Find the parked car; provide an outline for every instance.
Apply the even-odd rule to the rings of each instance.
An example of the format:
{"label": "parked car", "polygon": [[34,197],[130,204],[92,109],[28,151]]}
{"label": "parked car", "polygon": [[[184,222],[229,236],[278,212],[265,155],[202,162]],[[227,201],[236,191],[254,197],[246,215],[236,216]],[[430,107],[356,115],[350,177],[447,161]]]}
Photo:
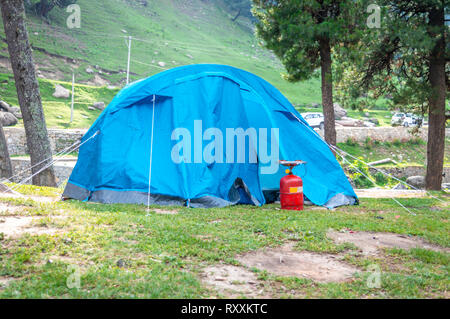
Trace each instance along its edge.
{"label": "parked car", "polygon": [[309,112],[311,113],[302,113],[301,115],[312,128],[318,128],[321,130],[325,129],[324,128],[324,115],[321,113],[315,113]]}
{"label": "parked car", "polygon": [[403,113],[396,113],[392,116],[391,120],[391,124],[392,126],[403,125],[403,124],[405,118],[405,114]]}
{"label": "parked car", "polygon": [[423,118],[413,114],[409,113],[408,112],[405,116],[403,123],[403,126],[406,127],[412,127],[422,125],[423,121]]}

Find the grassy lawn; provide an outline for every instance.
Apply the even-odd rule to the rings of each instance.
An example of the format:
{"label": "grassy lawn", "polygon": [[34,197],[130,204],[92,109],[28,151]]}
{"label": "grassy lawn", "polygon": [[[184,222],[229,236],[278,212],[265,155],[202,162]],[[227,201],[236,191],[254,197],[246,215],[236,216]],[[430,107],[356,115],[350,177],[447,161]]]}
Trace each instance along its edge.
{"label": "grassy lawn", "polygon": [[[82,12],[82,24],[80,29],[69,29],[66,24],[66,20],[69,15],[64,8],[56,8],[50,12],[50,24],[45,23],[38,17],[28,14],[28,26],[30,41],[34,47],[43,49],[46,53],[34,49],[34,58],[43,74],[49,78],[70,81],[74,70],[78,81],[93,82],[96,75],[116,85],[124,85],[126,74],[128,49],[124,38],[132,35],[135,39],[132,45],[131,64],[132,82],[177,66],[198,63],[214,63],[225,64],[245,69],[262,77],[273,84],[295,103],[305,103],[320,102],[320,79],[316,78],[300,83],[293,84],[283,79],[280,75],[284,70],[279,61],[267,50],[260,47],[254,35],[253,28],[248,20],[242,16],[235,22],[230,21],[233,15],[216,2],[193,0],[188,3],[176,0],[152,1],[145,7],[136,1],[114,0],[77,0]],[[6,43],[0,42],[0,56],[8,57]],[[95,69],[95,74],[86,73],[86,69],[97,66],[103,69],[102,74]],[[70,64],[65,57],[77,60]],[[0,29],[0,35],[4,36],[3,29]],[[159,62],[164,62],[164,67],[159,66]],[[0,64],[0,70],[6,71]]]}
{"label": "grassy lawn", "polygon": [[[203,298],[228,297],[202,281],[202,272],[206,267],[221,264],[244,267],[237,259],[237,255],[267,247],[277,247],[293,241],[295,251],[307,251],[338,256],[347,264],[357,268],[359,272],[349,281],[337,283],[320,283],[304,278],[278,276],[256,268],[246,269],[256,276],[259,287],[265,295],[274,298],[448,298],[450,261],[450,254],[418,248],[407,250],[394,248],[381,250],[376,256],[362,255],[354,244],[337,244],[326,236],[328,229],[341,230],[385,232],[421,237],[428,242],[450,248],[450,236],[448,204],[429,198],[401,200],[402,204],[411,209],[417,216],[409,214],[390,199],[362,199],[360,206],[344,207],[331,211],[309,207],[303,212],[280,211],[276,204],[262,207],[237,206],[223,209],[152,208],[148,213],[146,207],[137,205],[111,205],[91,204],[74,201],[46,203],[14,198],[1,198],[0,204],[9,208],[0,212],[0,220],[9,216],[33,217],[32,226],[48,233],[25,234],[12,238],[5,236],[0,237],[0,279],[7,278],[11,281],[4,289],[0,288],[0,298]],[[374,264],[381,268],[381,288],[369,288],[366,283]],[[51,196],[56,190],[24,186],[21,191],[32,195]],[[67,282],[77,270],[80,275],[80,288],[68,288]],[[159,214],[160,209],[177,210],[178,214]],[[446,195],[435,193],[442,198]]]}
{"label": "grassy lawn", "polygon": [[[87,109],[94,103],[103,101],[107,106],[118,92],[118,89],[109,89],[106,87],[98,87],[80,84],[75,84],[74,122],[70,123],[70,117],[71,97],[65,99],[52,97],[55,90],[55,85],[60,85],[71,91],[73,85],[67,82],[43,79],[39,79],[40,90],[42,99],[43,107],[46,119],[46,123],[49,128],[89,128],[101,113],[101,110],[91,110]],[[17,95],[13,76],[9,74],[0,73],[0,98],[10,104],[16,106],[18,105]],[[23,127],[23,121],[19,120],[18,126]]]}

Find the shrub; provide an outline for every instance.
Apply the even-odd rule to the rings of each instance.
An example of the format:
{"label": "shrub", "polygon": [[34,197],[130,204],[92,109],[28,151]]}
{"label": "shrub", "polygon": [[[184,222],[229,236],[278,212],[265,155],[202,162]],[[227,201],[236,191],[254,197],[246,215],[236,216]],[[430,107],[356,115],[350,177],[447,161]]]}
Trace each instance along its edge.
{"label": "shrub", "polygon": [[370,137],[367,137],[364,142],[364,148],[368,150],[372,149],[372,148],[374,144]]}
{"label": "shrub", "polygon": [[380,172],[378,172],[373,175],[373,176],[377,184],[378,185],[383,186],[389,183],[389,178],[382,173]]}
{"label": "shrub", "polygon": [[395,147],[400,147],[402,144],[402,142],[398,139],[394,139],[392,143]]}
{"label": "shrub", "polygon": [[350,139],[347,139],[345,143],[347,146],[351,146],[353,147],[358,146],[358,144],[356,140],[357,139],[352,138],[348,138]]}

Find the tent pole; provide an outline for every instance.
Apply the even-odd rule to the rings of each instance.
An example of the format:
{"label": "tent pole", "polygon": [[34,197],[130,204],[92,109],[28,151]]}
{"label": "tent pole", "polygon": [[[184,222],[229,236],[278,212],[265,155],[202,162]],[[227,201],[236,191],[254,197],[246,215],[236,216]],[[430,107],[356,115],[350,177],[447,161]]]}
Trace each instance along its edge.
{"label": "tent pole", "polygon": [[153,95],[153,101],[152,120],[152,126],[151,137],[150,154],[149,173],[148,193],[147,209],[148,213],[150,210],[151,190],[151,183],[152,163],[153,144],[154,130],[154,125],[155,111],[156,97],[157,96]]}

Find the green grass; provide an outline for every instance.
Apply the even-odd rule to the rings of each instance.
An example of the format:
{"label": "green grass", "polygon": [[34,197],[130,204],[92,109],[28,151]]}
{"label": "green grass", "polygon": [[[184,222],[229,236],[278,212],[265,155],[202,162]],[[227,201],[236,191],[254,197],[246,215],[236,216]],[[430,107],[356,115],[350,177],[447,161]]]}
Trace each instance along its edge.
{"label": "green grass", "polygon": [[[43,79],[39,79],[40,90],[47,126],[50,128],[89,128],[101,113],[101,111],[87,109],[95,102],[104,101],[107,106],[118,92],[118,89],[109,89],[106,87],[96,87],[87,85],[77,84],[75,87],[74,120],[71,124],[70,119],[71,96],[67,99],[55,98],[52,96],[56,84],[59,84],[71,91],[73,84],[65,82]],[[0,73],[0,98],[12,105],[18,105],[16,90],[13,76],[11,75]],[[18,124],[22,127],[23,123],[21,119]]]}
{"label": "green grass", "polygon": [[[259,279],[274,298],[290,298],[294,296],[327,298],[445,298],[449,287],[449,254],[417,249],[408,251],[399,249],[384,250],[381,256],[367,256],[356,253],[353,245],[335,245],[325,234],[331,228],[337,230],[347,228],[356,231],[390,232],[421,237],[434,244],[450,248],[449,207],[433,198],[401,199],[402,203],[417,215],[411,215],[389,199],[361,199],[361,206],[343,207],[332,211],[307,209],[303,212],[280,211],[278,205],[269,205],[262,207],[238,206],[220,209],[197,209],[177,208],[180,213],[176,215],[159,215],[139,205],[111,205],[91,204],[74,201],[51,203],[35,203],[21,199],[2,199],[1,203],[22,204],[22,210],[14,214],[38,217],[35,226],[56,228],[60,231],[54,235],[24,235],[17,239],[4,238],[0,242],[0,276],[16,278],[4,289],[0,289],[0,298],[205,298],[222,296],[201,282],[201,270],[207,266],[222,263],[239,265],[235,255],[264,247],[276,247],[288,241],[295,241],[297,250],[305,250],[343,255],[346,262],[359,268],[360,272],[351,282],[318,284],[310,280],[276,276],[254,269]],[[371,289],[366,286],[369,266],[375,263],[382,269],[382,287]],[[80,289],[67,287],[67,281],[74,272],[70,265],[75,265],[80,272]],[[122,269],[116,265],[120,258],[127,265]],[[49,194],[49,189],[43,189],[43,195]],[[36,187],[28,191],[36,195]],[[385,219],[374,218],[381,214]]]}
{"label": "green grass", "polygon": [[[302,83],[292,84],[282,79],[280,75],[283,69],[279,61],[268,51],[260,47],[248,20],[240,18],[236,24],[231,21],[231,14],[216,2],[195,0],[189,2],[174,0],[162,1],[150,0],[147,7],[126,0],[103,0],[97,1],[79,0],[82,21],[80,29],[68,29],[65,22],[69,15],[64,9],[56,8],[50,14],[51,25],[44,24],[39,17],[28,14],[30,41],[34,47],[42,48],[54,55],[58,55],[76,60],[75,64],[68,63],[66,59],[59,58],[34,50],[34,56],[42,72],[70,82],[73,68],[78,81],[92,81],[95,75],[86,73],[86,68],[97,65],[104,69],[103,74],[96,74],[116,84],[124,85],[128,51],[124,37],[130,35],[143,41],[133,40],[131,62],[132,80],[137,80],[162,71],[157,62],[165,62],[167,68],[196,63],[215,63],[226,64],[245,69],[262,77],[276,86],[294,103],[303,103],[320,102],[320,79],[314,79]],[[6,44],[2,42],[0,46],[0,52],[4,57],[8,56]],[[0,36],[5,36],[2,28]]]}

